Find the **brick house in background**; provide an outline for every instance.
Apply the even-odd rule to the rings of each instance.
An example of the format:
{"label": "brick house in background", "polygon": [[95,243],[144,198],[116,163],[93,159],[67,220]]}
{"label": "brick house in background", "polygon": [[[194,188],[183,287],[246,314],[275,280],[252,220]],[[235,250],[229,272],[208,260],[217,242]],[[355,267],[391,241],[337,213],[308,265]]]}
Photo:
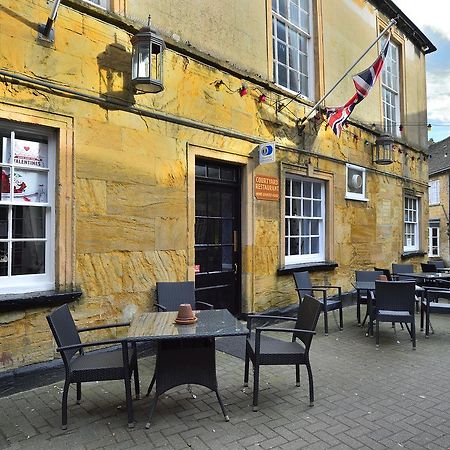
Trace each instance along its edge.
{"label": "brick house in background", "polygon": [[429,147],[429,238],[428,255],[430,259],[443,259],[447,264],[450,264],[450,250],[449,245],[450,235],[449,230],[450,198],[449,194],[450,180],[450,137],[438,142],[432,143]]}
{"label": "brick house in background", "polygon": [[[62,0],[54,25],[54,42],[38,38],[38,24],[45,24],[53,5],[45,0],[1,0],[0,12],[0,137],[3,176],[0,209],[0,354],[6,353],[0,372],[55,358],[55,346],[44,317],[55,304],[69,301],[76,321],[87,326],[107,321],[124,321],[153,306],[156,281],[195,280],[197,297],[236,314],[294,307],[298,300],[292,277],[293,270],[311,270],[314,282],[341,285],[344,292],[351,292],[355,270],[390,266],[392,262],[420,263],[426,254],[428,234],[428,163],[427,154],[426,55],[437,48],[391,0],[204,0],[195,2],[176,0]],[[397,18],[382,75],[369,94],[356,108],[338,140],[319,112],[301,126],[300,120],[364,52],[393,18]],[[132,40],[149,16],[165,43],[162,92],[137,94],[132,85]],[[368,68],[379,55],[383,41],[378,41],[325,101],[325,107],[344,105],[356,92],[350,76]],[[395,144],[388,165],[375,158],[375,145],[385,133]],[[259,150],[265,153],[275,143],[274,162],[259,164]]]}

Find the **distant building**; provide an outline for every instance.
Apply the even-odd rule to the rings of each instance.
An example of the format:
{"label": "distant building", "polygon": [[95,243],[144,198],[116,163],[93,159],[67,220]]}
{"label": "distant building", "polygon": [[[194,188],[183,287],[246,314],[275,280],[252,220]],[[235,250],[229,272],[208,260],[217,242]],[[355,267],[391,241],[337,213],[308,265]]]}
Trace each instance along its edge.
{"label": "distant building", "polygon": [[450,198],[449,194],[450,178],[450,137],[439,142],[433,143],[429,146],[429,153],[430,157],[429,162],[429,235],[428,256],[432,259],[443,259],[447,264],[450,264],[450,249],[449,245],[450,237]]}

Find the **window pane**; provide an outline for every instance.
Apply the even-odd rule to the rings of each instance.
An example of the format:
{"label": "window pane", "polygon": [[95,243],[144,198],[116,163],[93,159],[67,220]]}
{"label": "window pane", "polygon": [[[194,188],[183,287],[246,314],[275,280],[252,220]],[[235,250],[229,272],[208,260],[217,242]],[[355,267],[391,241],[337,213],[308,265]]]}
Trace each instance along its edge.
{"label": "window pane", "polygon": [[313,201],[313,216],[316,217],[320,217],[321,215],[321,202],[319,201]]}
{"label": "window pane", "polygon": [[210,165],[207,167],[208,177],[209,178],[219,179],[220,177],[220,171],[219,167],[218,167]]}
{"label": "window pane", "polygon": [[311,238],[311,253],[319,253],[319,238],[313,237],[315,238]]}
{"label": "window pane", "polygon": [[220,193],[218,192],[213,192],[209,191],[208,194],[208,213],[207,215],[216,217],[220,216]]}
{"label": "window pane", "polygon": [[13,238],[45,238],[45,216],[46,212],[45,208],[39,207],[35,207],[13,206],[12,231]]}
{"label": "window pane", "polygon": [[232,194],[228,192],[223,192],[221,196],[222,196],[222,203],[221,205],[222,217],[232,217],[233,215],[232,200]]}
{"label": "window pane", "polygon": [[290,222],[290,235],[293,236],[298,236],[299,234],[299,222],[301,222],[297,219],[291,219]]}
{"label": "window pane", "polygon": [[297,199],[293,199],[292,202],[292,216],[300,216],[301,214],[301,200]]}
{"label": "window pane", "polygon": [[207,232],[206,234],[207,226],[207,219],[203,219],[197,218],[195,221],[195,243],[198,244],[203,244],[207,243]]}
{"label": "window pane", "polygon": [[15,170],[14,175],[14,201],[33,202],[47,203],[47,173],[30,171],[28,170]]}
{"label": "window pane", "polygon": [[7,276],[8,272],[8,243],[6,242],[0,242],[0,276]]}
{"label": "window pane", "polygon": [[211,247],[213,248],[209,248],[208,255],[208,271],[220,271],[222,268],[222,251],[221,247]]}
{"label": "window pane", "polygon": [[290,204],[290,200],[291,199],[287,198],[285,200],[285,214],[286,216],[290,216],[291,214]]}
{"label": "window pane", "polygon": [[301,195],[301,183],[296,181],[293,181],[292,183],[293,187],[293,191],[292,195],[295,197],[300,197]]}
{"label": "window pane", "polygon": [[196,163],[195,168],[195,175],[201,177],[206,177],[206,165],[201,163]]}
{"label": "window pane", "polygon": [[196,209],[195,214],[198,216],[206,216],[207,214],[207,191],[201,190],[197,190],[196,193],[196,198],[195,205]]}
{"label": "window pane", "polygon": [[287,86],[287,71],[286,67],[280,64],[278,64],[278,83],[283,86]]}
{"label": "window pane", "polygon": [[310,254],[310,251],[309,238],[302,238],[301,241],[301,254]]}
{"label": "window pane", "polygon": [[306,198],[310,198],[312,197],[311,192],[312,194],[312,183],[310,182],[304,182],[303,185],[303,197]]}
{"label": "window pane", "polygon": [[40,274],[45,273],[45,242],[38,242],[28,241],[26,242],[12,242],[12,275]]}
{"label": "window pane", "polygon": [[233,236],[232,223],[233,225],[232,219],[222,219],[222,237],[221,242],[224,244],[232,244],[233,240]]}
{"label": "window pane", "polygon": [[298,255],[300,254],[299,249],[299,239],[297,238],[291,238],[290,241],[290,255]]}
{"label": "window pane", "polygon": [[311,221],[309,220],[302,220],[302,235],[305,236],[309,236],[310,232],[310,225]]}
{"label": "window pane", "polygon": [[231,271],[233,270],[232,251],[232,247],[230,246],[228,247],[222,247],[222,270],[225,271]]}
{"label": "window pane", "polygon": [[8,167],[1,167],[2,172],[1,187],[1,200],[4,201],[8,201],[11,199],[10,192],[11,188],[10,184],[11,174],[11,169]]}
{"label": "window pane", "polygon": [[0,206],[0,239],[6,239],[8,236],[8,215],[9,207],[5,206]]}
{"label": "window pane", "polygon": [[309,200],[304,200],[303,203],[303,216],[306,217],[311,217],[312,213],[311,205],[311,201]]}

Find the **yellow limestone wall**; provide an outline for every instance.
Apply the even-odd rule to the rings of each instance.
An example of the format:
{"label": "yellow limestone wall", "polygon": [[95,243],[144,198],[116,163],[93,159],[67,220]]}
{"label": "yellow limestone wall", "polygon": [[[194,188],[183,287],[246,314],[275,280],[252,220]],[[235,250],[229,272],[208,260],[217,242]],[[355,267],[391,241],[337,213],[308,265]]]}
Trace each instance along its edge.
{"label": "yellow limestone wall", "polygon": [[[316,281],[340,284],[346,292],[350,290],[353,271],[379,265],[386,267],[398,260],[402,249],[403,192],[405,187],[426,195],[427,166],[419,153],[398,145],[394,164],[383,168],[373,165],[370,147],[364,141],[374,142],[372,133],[353,128],[339,140],[322,124],[309,123],[304,134],[299,135],[292,113],[286,110],[276,113],[273,105],[279,97],[279,91],[267,92],[268,102],[259,104],[257,85],[249,81],[249,95],[241,97],[215,82],[222,80],[233,90],[241,87],[241,79],[211,65],[198,62],[179,51],[167,50],[165,54],[165,89],[161,94],[134,96],[130,89],[130,35],[122,29],[63,5],[58,15],[55,46],[37,44],[34,24],[45,22],[47,11],[40,1],[5,0],[0,7],[0,68],[66,87],[84,95],[122,102],[120,107],[80,99],[79,95],[61,94],[29,83],[0,80],[0,119],[42,123],[60,130],[62,122],[68,131],[60,134],[60,145],[69,145],[73,153],[73,170],[59,173],[58,204],[74,205],[73,215],[62,215],[57,222],[58,235],[67,240],[66,254],[58,256],[57,284],[64,289],[81,288],[84,297],[72,307],[75,320],[84,326],[131,319],[137,312],[152,309],[156,280],[194,279],[194,226],[193,213],[194,157],[200,155],[241,164],[243,168],[242,211],[242,311],[260,311],[297,302],[291,275],[278,275],[276,270],[283,265],[282,220],[283,202],[256,201],[253,194],[253,175],[262,174],[280,177],[282,190],[286,171],[317,176],[328,181],[327,225],[330,236],[326,255],[340,264],[337,270],[313,274]],[[53,358],[54,346],[45,318],[49,309],[38,308],[0,314],[0,371]],[[367,185],[369,202],[345,201],[345,161],[368,168]],[[255,152],[257,139],[278,142],[277,163],[257,167]],[[289,108],[300,118],[304,113],[304,106],[293,102]],[[175,123],[174,117],[192,120],[196,126]],[[156,119],[135,112],[139,109],[160,115]],[[62,195],[67,186],[73,186],[73,194]],[[69,276],[63,277],[63,264]],[[422,210],[423,224],[427,210]]]}

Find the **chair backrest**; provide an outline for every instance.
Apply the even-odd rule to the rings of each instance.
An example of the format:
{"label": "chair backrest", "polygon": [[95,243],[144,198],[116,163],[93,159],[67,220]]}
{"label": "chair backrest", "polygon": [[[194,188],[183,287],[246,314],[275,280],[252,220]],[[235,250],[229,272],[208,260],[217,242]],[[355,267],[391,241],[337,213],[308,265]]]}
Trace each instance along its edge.
{"label": "chair backrest", "polygon": [[380,310],[407,311],[411,314],[414,314],[415,298],[415,283],[412,281],[376,281],[375,284],[376,308]]}
{"label": "chair backrest", "polygon": [[299,298],[303,298],[306,295],[310,295],[308,296],[314,297],[314,295],[312,289],[312,285],[309,273],[310,272],[304,271],[300,272],[293,272],[294,280],[297,289],[302,287],[302,291],[298,291]]}
{"label": "chair backrest", "polygon": [[[309,295],[305,295],[298,308],[297,319],[295,326],[296,329],[314,331],[316,327],[322,308],[322,304],[317,300]],[[312,339],[313,335],[308,333],[295,332],[293,337],[300,339],[305,346],[306,352],[308,352]]]}
{"label": "chair backrest", "polygon": [[393,274],[406,273],[412,273],[414,272],[414,268],[412,264],[399,264],[393,263],[392,266],[392,272]]}
{"label": "chair backrest", "polygon": [[384,274],[382,270],[366,271],[357,271],[359,270],[355,271],[355,277],[356,281],[368,282],[372,282],[378,279],[379,276]]}
{"label": "chair backrest", "polygon": [[421,268],[422,272],[429,273],[433,273],[437,271],[437,267],[436,264],[432,263],[421,263]]}
{"label": "chair backrest", "polygon": [[185,281],[181,282],[156,282],[157,302],[163,306],[169,311],[177,311],[180,304],[184,303],[189,304],[195,309],[195,286],[193,281]]}
{"label": "chair backrest", "polygon": [[378,272],[380,272],[381,271],[386,277],[388,281],[392,281],[392,277],[391,273],[389,269],[386,269],[374,267],[374,270]]}
{"label": "chair backrest", "polygon": [[435,260],[433,261],[428,261],[428,264],[433,264],[437,267],[435,268],[445,268],[445,262],[442,260]]}
{"label": "chair backrest", "polygon": [[[80,344],[81,342],[76,326],[67,304],[64,304],[47,315],[47,320],[55,340],[58,346],[59,347],[71,345]],[[73,356],[78,350],[76,349],[60,352],[65,365],[68,366],[69,362]]]}

